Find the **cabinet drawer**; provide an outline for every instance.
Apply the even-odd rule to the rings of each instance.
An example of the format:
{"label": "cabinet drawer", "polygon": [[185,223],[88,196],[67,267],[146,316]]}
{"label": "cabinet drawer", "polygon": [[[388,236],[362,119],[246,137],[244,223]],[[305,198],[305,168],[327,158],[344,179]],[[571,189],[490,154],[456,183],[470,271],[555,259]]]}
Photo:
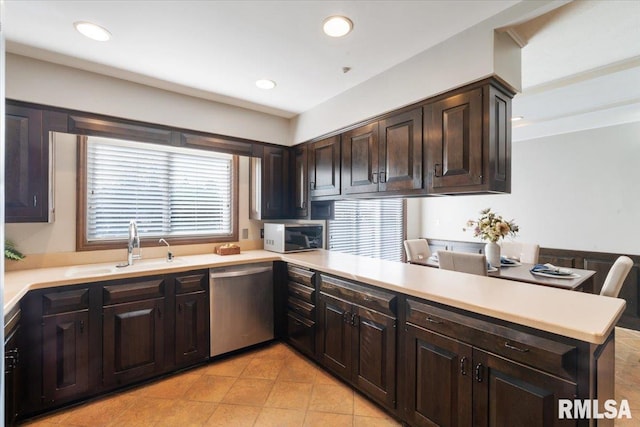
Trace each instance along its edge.
{"label": "cabinet drawer", "polygon": [[81,288],[79,289],[67,290],[56,292],[50,292],[43,294],[43,315],[47,315],[74,311],[88,309],[89,303],[89,288]]}
{"label": "cabinet drawer", "polygon": [[529,365],[572,381],[577,380],[577,347],[554,341],[541,337],[456,313],[418,301],[407,299],[406,313],[408,322],[459,340],[464,341],[474,346],[505,357],[509,359]]}
{"label": "cabinet drawer", "polygon": [[314,305],[308,303],[300,300],[294,297],[288,296],[288,309],[307,319],[313,319],[314,317],[315,309]]}
{"label": "cabinet drawer", "polygon": [[154,298],[163,297],[165,289],[165,282],[163,278],[158,278],[149,280],[132,282],[125,282],[121,284],[108,285],[103,287],[103,305],[110,305],[125,302],[137,301]]}
{"label": "cabinet drawer", "polygon": [[200,291],[206,291],[207,285],[206,278],[207,280],[207,274],[203,272],[202,273],[179,276],[175,277],[175,293],[178,294],[188,293]]}
{"label": "cabinet drawer", "polygon": [[396,312],[396,306],[397,296],[391,293],[367,287],[322,274],[320,287],[321,291],[347,301],[388,314],[395,316]]}
{"label": "cabinet drawer", "polygon": [[298,267],[288,265],[288,272],[289,280],[304,284],[313,288],[314,286],[313,280],[314,272]]}
{"label": "cabinet drawer", "polygon": [[314,298],[315,290],[299,283],[288,281],[288,291],[289,295],[293,296],[309,303],[314,304]]}
{"label": "cabinet drawer", "polygon": [[313,321],[299,317],[294,313],[290,311],[287,314],[287,336],[290,343],[299,350],[313,356],[315,345],[315,324]]}

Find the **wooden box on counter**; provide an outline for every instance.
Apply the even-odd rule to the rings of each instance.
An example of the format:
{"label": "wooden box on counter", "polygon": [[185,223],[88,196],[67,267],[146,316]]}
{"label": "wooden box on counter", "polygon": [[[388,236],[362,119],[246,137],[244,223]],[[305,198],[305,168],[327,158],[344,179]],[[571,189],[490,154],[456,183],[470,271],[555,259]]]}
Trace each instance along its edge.
{"label": "wooden box on counter", "polygon": [[215,253],[219,255],[226,255],[239,254],[240,252],[240,248],[241,247],[233,245],[235,246],[227,246],[229,247],[221,246],[217,246],[215,249]]}

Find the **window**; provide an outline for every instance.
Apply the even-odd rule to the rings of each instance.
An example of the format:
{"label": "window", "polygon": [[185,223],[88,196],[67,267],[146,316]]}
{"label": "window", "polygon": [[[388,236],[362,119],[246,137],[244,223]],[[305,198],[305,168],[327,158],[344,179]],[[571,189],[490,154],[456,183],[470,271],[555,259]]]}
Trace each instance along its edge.
{"label": "window", "polygon": [[160,237],[171,238],[173,242],[188,243],[237,240],[237,212],[235,208],[237,197],[237,156],[208,151],[95,137],[80,137],[79,182],[79,220],[79,230],[78,249],[103,249],[111,247],[122,247],[122,242],[127,239],[129,220],[136,220],[141,239],[156,242]]}
{"label": "window", "polygon": [[328,249],[342,252],[395,261],[403,261],[404,257],[403,241],[406,235],[405,225],[406,221],[406,202],[402,199],[378,199],[374,200],[343,200],[335,202],[335,219],[328,221]]}

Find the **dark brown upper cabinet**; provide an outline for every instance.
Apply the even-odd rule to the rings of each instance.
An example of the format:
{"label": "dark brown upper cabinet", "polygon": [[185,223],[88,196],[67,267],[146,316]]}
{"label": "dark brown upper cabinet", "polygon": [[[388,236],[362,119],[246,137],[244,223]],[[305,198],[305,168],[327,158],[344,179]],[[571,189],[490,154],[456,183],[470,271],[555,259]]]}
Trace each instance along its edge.
{"label": "dark brown upper cabinet", "polygon": [[290,168],[289,157],[289,151],[288,147],[266,146],[255,149],[253,154],[259,154],[259,157],[252,157],[250,171],[251,175],[250,179],[251,185],[250,198],[250,219],[281,219],[290,217],[289,200],[289,172]]}
{"label": "dark brown upper cabinet", "polygon": [[495,81],[491,80],[441,97],[424,106],[424,128],[426,192],[430,194],[444,194],[490,192],[510,192],[511,144],[511,94],[499,86]]}
{"label": "dark brown upper cabinet", "polygon": [[298,219],[305,219],[309,217],[309,195],[308,191],[309,187],[308,182],[308,145],[301,145],[293,148],[292,153],[293,171],[294,175],[292,180],[293,202],[293,218]]}
{"label": "dark brown upper cabinet", "polygon": [[42,110],[10,105],[6,105],[5,154],[5,222],[47,222],[49,218],[49,143],[43,136],[43,114]]}
{"label": "dark brown upper cabinet", "polygon": [[343,144],[342,161],[343,194],[369,193],[378,191],[378,175],[379,171],[378,164],[378,123],[377,122],[362,126],[347,132],[342,135]]}
{"label": "dark brown upper cabinet", "polygon": [[53,207],[51,189],[52,181],[49,176],[53,172],[50,166],[50,131],[67,132],[67,114],[62,112],[40,108],[36,105],[7,99],[5,115],[5,223],[49,222],[53,220]]}
{"label": "dark brown upper cabinet", "polygon": [[396,192],[402,195],[413,192],[419,192],[422,187],[422,152],[423,148],[422,139],[422,111],[419,107],[349,131],[342,135],[343,149],[342,164],[343,194],[356,194],[382,192]]}
{"label": "dark brown upper cabinet", "polygon": [[340,167],[341,145],[340,136],[335,136],[314,142],[309,145],[308,159],[309,171],[309,179],[310,197],[335,196],[340,195],[341,189],[341,176]]}

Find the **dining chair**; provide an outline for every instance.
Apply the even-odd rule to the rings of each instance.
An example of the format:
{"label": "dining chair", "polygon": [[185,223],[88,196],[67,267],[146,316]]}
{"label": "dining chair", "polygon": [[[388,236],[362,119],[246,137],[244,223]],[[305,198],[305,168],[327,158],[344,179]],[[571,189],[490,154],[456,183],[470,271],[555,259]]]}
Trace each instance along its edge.
{"label": "dining chair", "polygon": [[468,253],[449,251],[437,251],[438,257],[439,268],[472,274],[487,276],[487,265],[486,256],[483,254]]}
{"label": "dining chair", "polygon": [[414,261],[425,261],[431,256],[431,252],[428,243],[426,239],[411,239],[407,240],[404,240],[404,246],[406,254],[407,260],[410,263]]}
{"label": "dining chair", "polygon": [[629,272],[633,266],[633,262],[628,256],[619,256],[616,260],[609,271],[605,279],[600,295],[613,297],[617,298],[624,282]]}
{"label": "dining chair", "polygon": [[536,264],[538,263],[539,251],[539,245],[537,244],[508,241],[504,241],[499,243],[501,247],[501,256],[518,260],[523,263]]}

